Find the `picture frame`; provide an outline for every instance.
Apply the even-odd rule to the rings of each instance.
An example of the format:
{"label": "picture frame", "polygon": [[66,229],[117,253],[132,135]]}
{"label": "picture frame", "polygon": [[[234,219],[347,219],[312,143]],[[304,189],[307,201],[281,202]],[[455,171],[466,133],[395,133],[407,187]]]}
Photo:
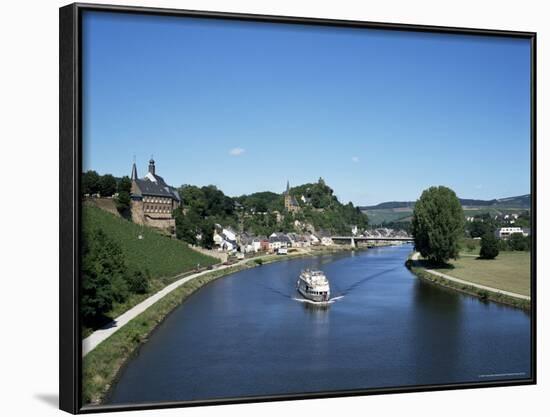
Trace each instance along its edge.
{"label": "picture frame", "polygon": [[[59,12],[60,58],[60,213],[59,326],[59,408],[73,414],[96,412],[150,409],[318,398],[324,398],[470,388],[495,387],[536,384],[537,369],[536,362],[536,323],[537,319],[536,264],[536,103],[536,33],[482,29],[339,20],[299,17],[274,16],[125,6],[86,4],[77,3],[61,7]],[[83,130],[82,126],[83,98],[82,64],[83,60],[83,15],[87,12],[110,13],[125,15],[208,19],[210,23],[223,22],[248,22],[272,24],[295,25],[305,28],[371,29],[385,31],[472,36],[480,36],[497,39],[522,39],[530,41],[530,205],[529,209],[531,226],[530,241],[530,343],[531,349],[529,377],[485,381],[398,386],[394,387],[364,388],[325,391],[243,396],[209,399],[150,402],[127,404],[84,405],[82,395],[82,330],[80,312],[82,253],[82,214],[81,175],[83,171]]]}

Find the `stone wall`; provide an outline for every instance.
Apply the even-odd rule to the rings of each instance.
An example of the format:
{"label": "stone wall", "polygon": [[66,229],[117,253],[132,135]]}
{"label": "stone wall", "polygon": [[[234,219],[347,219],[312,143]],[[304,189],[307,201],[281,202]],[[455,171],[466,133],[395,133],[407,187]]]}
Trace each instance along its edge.
{"label": "stone wall", "polygon": [[131,200],[131,214],[132,222],[133,222],[140,225],[144,225],[145,223],[145,219],[143,209],[143,205],[142,201]]}

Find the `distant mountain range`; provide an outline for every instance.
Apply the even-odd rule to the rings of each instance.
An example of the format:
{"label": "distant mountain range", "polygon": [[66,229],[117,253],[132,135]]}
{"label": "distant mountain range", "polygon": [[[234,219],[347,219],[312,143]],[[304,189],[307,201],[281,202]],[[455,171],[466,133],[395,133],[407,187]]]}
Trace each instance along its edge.
{"label": "distant mountain range", "polygon": [[[528,194],[519,196],[499,199],[486,200],[472,199],[459,199],[467,216],[472,216],[487,213],[494,215],[521,210],[526,210],[530,209],[531,203],[531,195]],[[361,211],[368,215],[370,224],[376,225],[388,222],[411,222],[415,201],[390,201],[371,206],[365,206],[359,207]]]}
{"label": "distant mountain range", "polygon": [[[459,199],[463,207],[482,207],[505,208],[510,208],[529,209],[531,205],[531,195],[529,194],[524,195],[499,199],[486,200],[472,199]],[[369,210],[392,209],[414,208],[415,202],[413,201],[390,201],[371,206],[363,206],[359,208],[364,211]]]}

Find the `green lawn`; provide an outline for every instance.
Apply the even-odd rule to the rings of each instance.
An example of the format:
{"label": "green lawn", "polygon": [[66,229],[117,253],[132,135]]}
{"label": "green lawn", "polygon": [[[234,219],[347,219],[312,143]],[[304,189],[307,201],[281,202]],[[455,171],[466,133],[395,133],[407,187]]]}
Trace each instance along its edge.
{"label": "green lawn", "polygon": [[524,295],[530,295],[530,252],[519,252],[511,251],[509,252],[500,252],[496,259],[492,260],[483,260],[470,256],[464,256],[455,261],[450,261],[454,268],[444,268],[435,270],[453,277],[491,287],[513,292]]}

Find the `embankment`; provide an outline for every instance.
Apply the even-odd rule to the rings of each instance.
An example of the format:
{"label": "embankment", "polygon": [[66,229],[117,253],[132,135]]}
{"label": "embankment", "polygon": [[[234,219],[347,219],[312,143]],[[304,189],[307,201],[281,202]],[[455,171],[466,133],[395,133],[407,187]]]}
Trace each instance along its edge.
{"label": "embankment", "polygon": [[419,278],[426,282],[432,283],[440,286],[446,288],[474,296],[484,301],[492,301],[525,310],[530,310],[531,306],[530,298],[519,294],[514,294],[504,290],[496,288],[492,288],[462,279],[458,279],[451,276],[428,269],[425,265],[419,258],[419,253],[413,253],[406,262],[407,268]]}

